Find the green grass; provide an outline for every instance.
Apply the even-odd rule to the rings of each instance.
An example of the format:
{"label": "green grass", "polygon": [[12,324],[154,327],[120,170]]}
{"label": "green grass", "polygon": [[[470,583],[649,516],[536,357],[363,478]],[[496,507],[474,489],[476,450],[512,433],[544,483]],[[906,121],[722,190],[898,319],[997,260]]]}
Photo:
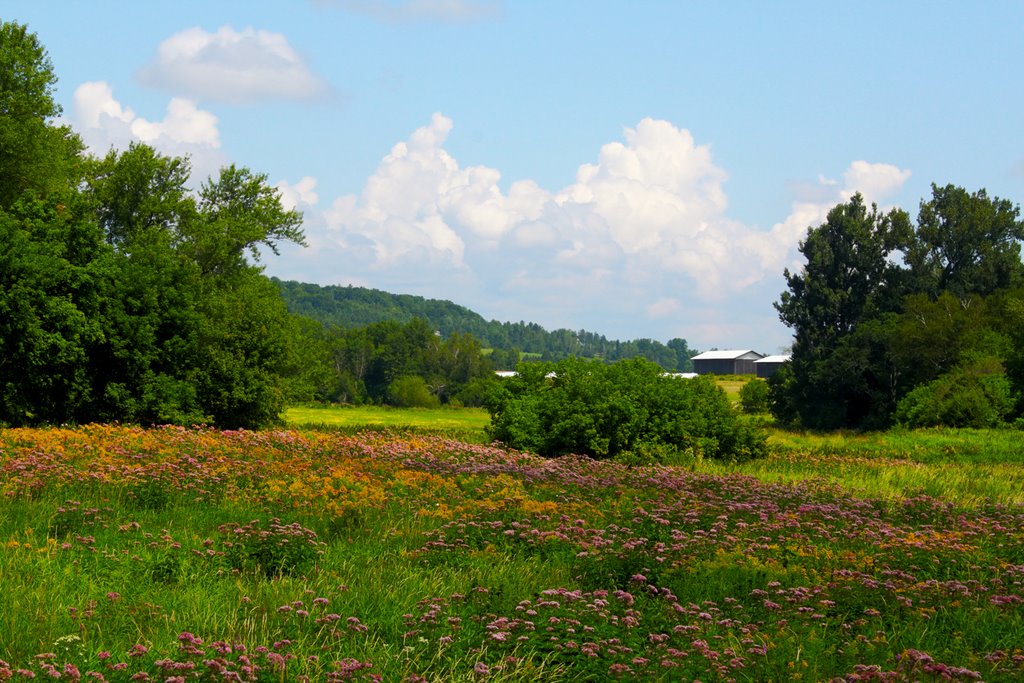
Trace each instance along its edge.
{"label": "green grass", "polygon": [[328,406],[296,406],[288,408],[283,416],[286,424],[291,427],[309,428],[314,427],[345,431],[357,431],[363,429],[384,429],[441,433],[463,437],[475,442],[486,440],[484,429],[490,424],[490,417],[486,410],[479,408],[395,408],[384,406],[360,406],[332,405]]}
{"label": "green grass", "polygon": [[740,399],[739,393],[743,386],[750,380],[752,376],[724,376],[716,378],[716,384],[724,390],[732,403],[738,404]]}

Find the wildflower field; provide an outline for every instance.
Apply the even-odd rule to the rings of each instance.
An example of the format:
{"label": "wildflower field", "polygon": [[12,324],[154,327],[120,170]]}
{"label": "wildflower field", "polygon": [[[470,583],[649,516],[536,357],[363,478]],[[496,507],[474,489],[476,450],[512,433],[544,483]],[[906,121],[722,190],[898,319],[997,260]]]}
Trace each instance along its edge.
{"label": "wildflower field", "polygon": [[[93,426],[74,429],[0,430],[0,681],[30,679],[133,681],[537,681],[610,680],[721,681],[1024,681],[1024,509],[1019,488],[988,498],[919,491],[873,497],[870,487],[847,487],[826,476],[768,477],[774,462],[791,472],[839,470],[840,455],[791,449],[758,465],[765,477],[719,468],[630,467],[569,457],[555,460],[425,434],[219,431],[200,429]],[[907,460],[893,468],[937,467],[937,482],[957,465]],[[879,467],[879,457],[859,454],[846,469]],[[1020,478],[1021,464],[991,463],[995,471]]]}

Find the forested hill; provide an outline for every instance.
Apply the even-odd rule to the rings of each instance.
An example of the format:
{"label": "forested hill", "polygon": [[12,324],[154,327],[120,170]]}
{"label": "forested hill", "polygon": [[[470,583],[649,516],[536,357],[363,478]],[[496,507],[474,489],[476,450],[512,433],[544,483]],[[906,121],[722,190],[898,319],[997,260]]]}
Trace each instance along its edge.
{"label": "forested hill", "polygon": [[547,360],[557,360],[570,356],[601,358],[612,361],[626,358],[643,357],[658,363],[668,371],[688,371],[692,366],[689,359],[697,353],[689,348],[685,339],[672,339],[666,344],[648,339],[623,341],[611,340],[597,333],[564,329],[548,331],[536,323],[487,321],[479,314],[449,301],[427,299],[418,296],[393,294],[373,289],[349,286],[324,286],[272,278],[290,311],[326,324],[350,329],[385,321],[407,322],[416,318],[424,319],[446,339],[455,333],[469,334],[488,347],[501,351],[515,350],[540,356]]}

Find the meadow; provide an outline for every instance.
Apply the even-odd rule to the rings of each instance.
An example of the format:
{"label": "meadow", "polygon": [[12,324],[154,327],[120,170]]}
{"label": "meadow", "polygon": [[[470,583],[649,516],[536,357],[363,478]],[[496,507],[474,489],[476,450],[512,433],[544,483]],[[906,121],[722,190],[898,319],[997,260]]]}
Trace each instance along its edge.
{"label": "meadow", "polygon": [[[280,681],[588,680],[817,681],[1021,680],[1024,676],[1024,507],[1019,486],[961,495],[961,479],[929,495],[927,481],[946,482],[970,455],[946,446],[984,439],[976,434],[903,435],[904,447],[848,436],[826,445],[816,436],[775,434],[779,452],[759,465],[758,476],[712,462],[677,467],[635,467],[569,457],[553,460],[422,432],[289,429],[263,432],[90,426],[73,429],[0,430],[0,679]],[[1020,457],[993,447],[970,464],[1019,477]],[[902,469],[908,478],[872,481],[871,470]]]}

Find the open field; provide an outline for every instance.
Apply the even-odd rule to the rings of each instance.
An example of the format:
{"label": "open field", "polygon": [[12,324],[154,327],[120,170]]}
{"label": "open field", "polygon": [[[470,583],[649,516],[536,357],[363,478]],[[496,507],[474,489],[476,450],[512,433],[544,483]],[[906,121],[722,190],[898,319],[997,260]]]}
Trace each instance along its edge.
{"label": "open field", "polygon": [[[987,501],[919,495],[879,498],[854,493],[821,477],[795,483],[765,481],[733,472],[628,467],[573,458],[553,460],[422,434],[291,431],[257,432],[99,427],[0,432],[0,678],[59,677],[75,680],[446,680],[551,681],[623,679],[680,681],[957,680],[1016,681],[1024,678],[1024,507],[1010,494]],[[878,453],[855,455],[850,470],[886,460]]]}
{"label": "open field", "polygon": [[486,410],[477,408],[440,408],[436,409],[418,408],[397,408],[367,405],[363,406],[314,405],[288,408],[283,417],[289,427],[323,427],[356,430],[368,428],[379,428],[441,432],[450,434],[459,433],[462,437],[477,440],[485,439],[483,431],[491,420]]}

